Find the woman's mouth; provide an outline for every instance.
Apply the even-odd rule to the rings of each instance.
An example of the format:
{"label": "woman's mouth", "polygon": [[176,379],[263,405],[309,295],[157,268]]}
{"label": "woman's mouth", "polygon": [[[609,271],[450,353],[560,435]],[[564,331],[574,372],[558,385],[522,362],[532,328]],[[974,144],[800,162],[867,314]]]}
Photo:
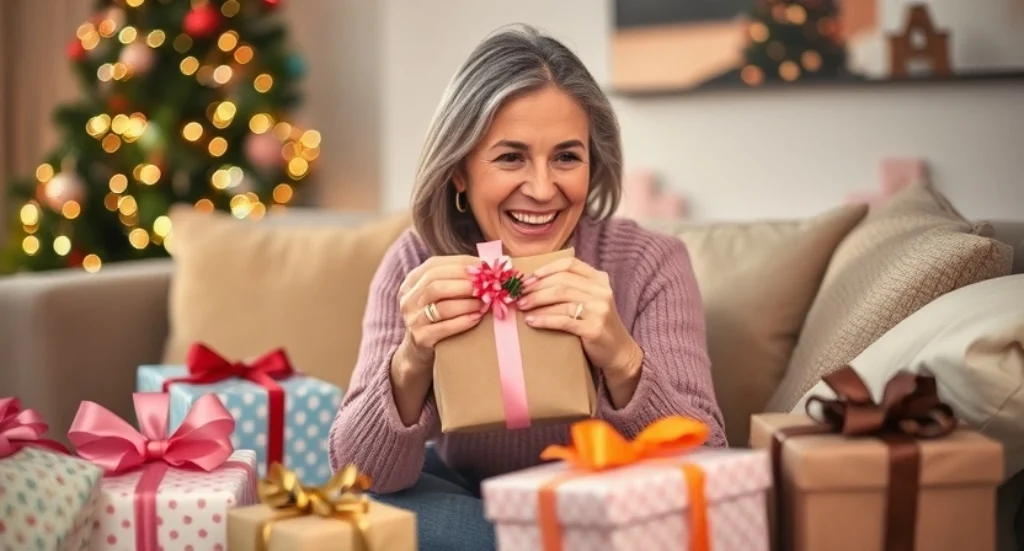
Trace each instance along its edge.
{"label": "woman's mouth", "polygon": [[542,213],[521,211],[505,211],[506,216],[510,220],[512,227],[522,234],[532,236],[541,235],[545,233],[553,227],[555,221],[562,211],[551,211]]}

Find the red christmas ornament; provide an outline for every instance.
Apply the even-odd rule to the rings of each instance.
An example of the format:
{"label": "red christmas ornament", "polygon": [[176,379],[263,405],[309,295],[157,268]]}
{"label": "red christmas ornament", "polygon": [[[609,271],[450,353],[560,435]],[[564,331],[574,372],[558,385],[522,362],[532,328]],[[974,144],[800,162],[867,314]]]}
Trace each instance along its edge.
{"label": "red christmas ornament", "polygon": [[115,94],[109,99],[108,106],[110,111],[116,113],[123,113],[129,111],[129,102],[123,95]]}
{"label": "red christmas ornament", "polygon": [[70,42],[68,43],[66,51],[68,58],[76,62],[81,61],[85,58],[86,51],[81,41],[77,38],[72,38]]}
{"label": "red christmas ornament", "polygon": [[82,250],[77,248],[73,248],[68,255],[67,260],[67,266],[70,268],[76,268],[82,266],[86,253]]}
{"label": "red christmas ornament", "polygon": [[273,9],[279,7],[281,0],[263,0],[263,5],[269,9]]}
{"label": "red christmas ornament", "polygon": [[196,7],[189,11],[186,15],[183,22],[183,28],[186,33],[194,38],[201,38],[210,36],[216,32],[220,24],[220,16],[216,8],[209,4],[206,4]]}

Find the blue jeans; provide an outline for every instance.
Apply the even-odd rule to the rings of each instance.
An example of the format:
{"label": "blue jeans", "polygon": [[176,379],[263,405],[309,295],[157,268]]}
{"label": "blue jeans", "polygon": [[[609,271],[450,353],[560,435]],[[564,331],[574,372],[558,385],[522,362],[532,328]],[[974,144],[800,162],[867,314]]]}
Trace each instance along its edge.
{"label": "blue jeans", "polygon": [[377,494],[372,497],[377,501],[415,512],[416,517],[419,551],[486,551],[496,549],[494,527],[483,516],[483,505],[479,491],[479,482],[448,467],[438,455],[432,446],[427,446],[424,465],[418,482],[412,488],[389,494]]}

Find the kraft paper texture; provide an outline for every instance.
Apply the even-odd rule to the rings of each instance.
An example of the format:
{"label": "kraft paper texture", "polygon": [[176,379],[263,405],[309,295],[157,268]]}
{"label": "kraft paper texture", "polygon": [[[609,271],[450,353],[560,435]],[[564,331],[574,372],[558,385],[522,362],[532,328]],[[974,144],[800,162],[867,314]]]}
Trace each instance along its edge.
{"label": "kraft paper texture", "polygon": [[[475,328],[440,342],[435,346],[434,391],[443,432],[475,432],[505,428],[492,313],[488,313]],[[574,421],[592,416],[596,407],[596,393],[591,372],[579,337],[564,332],[534,329],[526,325],[522,312],[511,308],[509,315],[516,315],[527,393],[527,401],[533,426]],[[536,269],[559,258],[575,256],[575,250],[571,248],[544,255],[512,259],[514,268],[527,277]]]}
{"label": "kraft paper texture", "polygon": [[[782,471],[783,512],[775,511],[769,498],[774,533],[782,523],[787,523],[792,538],[785,551],[882,551],[889,458],[887,446],[877,437],[848,438],[835,434],[787,437],[781,453]],[[1002,445],[964,427],[944,438],[918,441],[921,457],[916,533],[916,551],[992,551],[995,547],[995,519],[996,487],[1003,480]],[[773,433],[782,428],[813,423],[807,416],[791,414],[761,414],[751,418],[751,447],[770,450]]]}
{"label": "kraft paper texture", "polygon": [[[378,503],[373,501],[364,517],[367,521],[366,546],[362,546],[352,523],[346,520],[306,516],[277,521],[273,523],[267,551],[416,551],[418,547],[416,531],[416,517],[412,512]],[[284,516],[280,511],[263,504],[229,510],[227,524],[228,549],[235,551],[256,551],[259,547],[263,521]]]}

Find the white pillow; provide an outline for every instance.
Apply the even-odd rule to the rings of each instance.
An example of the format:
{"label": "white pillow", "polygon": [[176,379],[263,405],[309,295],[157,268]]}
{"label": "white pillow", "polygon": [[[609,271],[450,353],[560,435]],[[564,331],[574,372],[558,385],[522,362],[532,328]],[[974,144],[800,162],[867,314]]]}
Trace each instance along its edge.
{"label": "white pillow", "polygon": [[[916,373],[924,366],[935,375],[941,400],[952,407],[958,416],[973,428],[1003,444],[1007,478],[1024,469],[1024,274],[1016,274],[976,283],[945,294],[920,309],[887,332],[852,361],[851,365],[878,400],[886,382],[902,367]],[[834,393],[820,381],[799,400],[793,411],[802,413],[808,398],[814,394],[833,399]]]}

